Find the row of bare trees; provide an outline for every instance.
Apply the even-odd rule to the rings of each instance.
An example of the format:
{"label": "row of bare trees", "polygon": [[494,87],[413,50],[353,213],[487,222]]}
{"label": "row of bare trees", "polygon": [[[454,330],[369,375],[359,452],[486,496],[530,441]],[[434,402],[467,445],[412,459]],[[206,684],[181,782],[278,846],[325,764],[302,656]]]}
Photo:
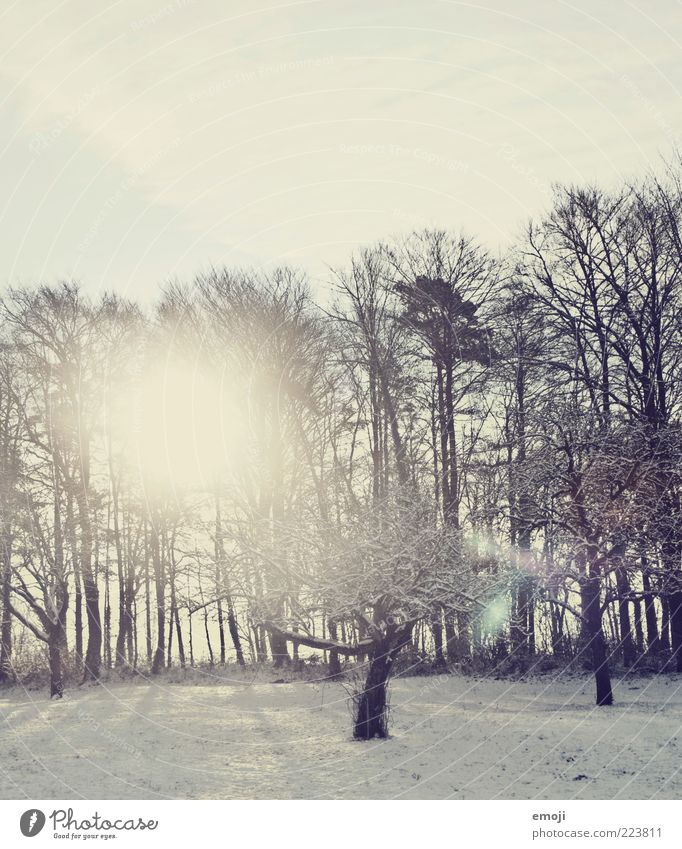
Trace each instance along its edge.
{"label": "row of bare trees", "polygon": [[[367,665],[367,682],[357,700],[355,735],[361,738],[386,735],[386,684],[399,654],[421,665],[530,667],[540,655],[593,668],[599,705],[613,702],[609,670],[615,665],[682,669],[682,527],[680,521],[680,398],[682,274],[681,187],[673,173],[608,192],[595,187],[558,187],[551,209],[506,257],[494,257],[473,239],[431,229],[364,249],[330,279],[336,295],[326,310],[317,305],[302,273],[288,268],[265,272],[219,269],[164,291],[153,316],[117,296],[88,297],[73,283],[7,291],[2,301],[0,365],[1,679],[12,681],[28,662],[30,640],[44,646],[53,695],[62,695],[65,671],[96,682],[104,669],[159,671],[172,664],[273,662],[276,667],[319,659],[337,676],[348,658]],[[21,639],[25,657],[12,648]]]}

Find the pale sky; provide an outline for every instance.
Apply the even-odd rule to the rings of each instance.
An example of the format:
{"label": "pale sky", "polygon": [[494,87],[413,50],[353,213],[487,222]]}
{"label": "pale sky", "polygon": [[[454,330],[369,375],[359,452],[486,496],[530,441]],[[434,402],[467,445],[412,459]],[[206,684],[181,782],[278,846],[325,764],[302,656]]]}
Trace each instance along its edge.
{"label": "pale sky", "polygon": [[682,8],[677,0],[474,2],[443,0],[304,0],[298,2],[219,0],[71,0],[4,0],[0,6],[0,79],[1,263],[3,283],[25,284],[73,277],[93,292],[107,288],[148,300],[166,279],[187,279],[210,264],[302,264],[317,286],[360,245],[428,223],[476,234],[494,250],[505,247],[547,203],[551,181],[600,181],[606,184],[640,173],[670,154],[682,131]]}

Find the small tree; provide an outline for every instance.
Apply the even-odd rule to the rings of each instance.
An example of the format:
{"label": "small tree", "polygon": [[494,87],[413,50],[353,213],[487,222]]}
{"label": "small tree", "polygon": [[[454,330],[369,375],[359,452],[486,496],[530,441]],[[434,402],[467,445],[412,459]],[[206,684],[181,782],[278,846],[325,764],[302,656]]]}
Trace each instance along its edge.
{"label": "small tree", "polygon": [[[266,617],[268,627],[277,629],[283,637],[305,646],[337,652],[346,656],[368,655],[367,675],[363,690],[356,698],[353,735],[358,740],[387,737],[387,689],[397,655],[411,640],[414,627],[422,620],[430,621],[434,611],[442,605],[468,612],[483,605],[482,598],[492,590],[489,579],[475,573],[460,534],[449,525],[434,526],[431,512],[416,499],[410,502],[401,495],[391,495],[361,514],[348,517],[343,525],[320,529],[308,537],[299,531],[289,547],[298,549],[298,573],[299,591],[296,605],[289,605],[287,619]],[[344,642],[317,636],[313,630],[322,598],[332,608],[334,620],[347,623],[346,632],[364,635]],[[325,543],[321,555],[314,549]]]}

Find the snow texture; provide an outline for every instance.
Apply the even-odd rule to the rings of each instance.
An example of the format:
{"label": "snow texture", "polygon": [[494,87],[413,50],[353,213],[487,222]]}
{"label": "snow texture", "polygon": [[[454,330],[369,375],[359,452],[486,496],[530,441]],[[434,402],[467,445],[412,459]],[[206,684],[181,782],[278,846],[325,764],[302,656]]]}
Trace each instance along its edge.
{"label": "snow texture", "polygon": [[33,799],[258,798],[651,799],[679,798],[682,793],[682,761],[678,740],[682,733],[682,677],[644,678],[628,677],[617,683],[615,707],[594,708],[593,682],[588,678],[555,680],[549,676],[526,682],[445,676],[395,680],[391,686],[391,740],[366,743],[352,742],[347,693],[341,684],[325,682],[276,683],[207,677],[187,683],[145,680],[70,690],[63,701],[47,702],[44,693],[15,688],[0,694],[0,797]]}

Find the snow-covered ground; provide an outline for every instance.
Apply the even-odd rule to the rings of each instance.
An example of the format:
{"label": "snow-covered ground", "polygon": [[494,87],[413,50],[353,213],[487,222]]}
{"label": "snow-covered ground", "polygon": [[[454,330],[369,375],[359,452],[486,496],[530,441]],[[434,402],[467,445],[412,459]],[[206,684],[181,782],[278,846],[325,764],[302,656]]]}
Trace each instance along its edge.
{"label": "snow-covered ground", "polygon": [[5,798],[460,798],[464,799],[521,798],[679,798],[682,794],[682,677],[672,676],[651,679],[627,678],[617,684],[617,706],[595,709],[590,678],[555,681],[549,676],[526,683],[447,676],[395,680],[391,686],[392,739],[361,744],[351,740],[347,694],[341,685],[321,682],[269,683],[261,672],[259,681],[193,680],[189,683],[135,681],[69,691],[63,701],[47,702],[44,692],[13,690],[0,693],[0,797]]}

